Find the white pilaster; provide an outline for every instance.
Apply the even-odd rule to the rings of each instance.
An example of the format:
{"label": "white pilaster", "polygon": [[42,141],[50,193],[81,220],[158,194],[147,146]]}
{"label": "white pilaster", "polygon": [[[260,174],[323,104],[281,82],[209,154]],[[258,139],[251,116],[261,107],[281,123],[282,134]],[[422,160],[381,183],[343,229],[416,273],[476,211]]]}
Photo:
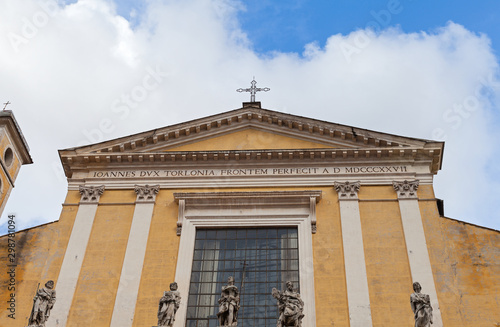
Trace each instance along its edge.
{"label": "white pilaster", "polygon": [[98,205],[99,198],[104,191],[104,186],[96,187],[92,187],[80,186],[81,200],[69,240],[63,261],[56,284],[57,296],[57,303],[51,312],[51,315],[46,324],[47,327],[66,326],[68,317],[76,287],[86,250]]}
{"label": "white pilaster", "polygon": [[153,211],[156,195],[159,190],[159,186],[136,186],[135,189],[137,196],[135,208],[123,264],[112,316],[110,327],[125,327],[132,326],[142,272],[148,238]]}
{"label": "white pilaster", "polygon": [[361,223],[358,198],[358,193],[360,186],[360,182],[351,183],[347,182],[334,184],[339,196],[339,200],[342,232],[346,278],[347,292],[349,311],[350,327],[368,327],[372,326],[371,310],[363,243]]}
{"label": "white pilaster", "polygon": [[409,182],[405,180],[404,182],[393,182],[394,189],[397,191],[406,245],[413,282],[419,282],[422,287],[422,293],[428,294],[430,298],[433,311],[433,327],[442,327],[443,325],[432,270],[426,242],[420,209],[418,204],[417,189],[419,184],[418,180]]}

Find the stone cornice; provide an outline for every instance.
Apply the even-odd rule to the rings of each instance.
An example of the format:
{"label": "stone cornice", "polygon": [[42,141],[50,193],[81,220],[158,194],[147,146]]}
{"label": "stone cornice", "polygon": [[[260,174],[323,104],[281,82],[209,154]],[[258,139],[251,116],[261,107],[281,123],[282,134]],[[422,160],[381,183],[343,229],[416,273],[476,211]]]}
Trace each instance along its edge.
{"label": "stone cornice", "polygon": [[315,234],[317,230],[316,221],[316,205],[320,200],[323,192],[319,190],[304,190],[302,191],[283,191],[261,192],[211,192],[189,193],[174,193],[175,200],[179,205],[179,212],[177,224],[177,235],[181,235],[186,208],[206,210],[212,208],[218,209],[222,207],[227,210],[237,209],[236,211],[248,208],[255,209],[256,207],[263,208],[275,208],[282,207],[290,209],[293,208],[308,208],[311,227],[311,232]]}
{"label": "stone cornice", "polygon": [[321,198],[322,191],[318,190],[311,191],[288,191],[256,192],[207,192],[185,193],[179,192],[174,194],[175,201],[184,200],[188,201],[192,204],[201,204],[205,206],[210,204],[217,205],[213,203],[214,200],[225,201],[229,202],[227,206],[231,206],[231,202],[239,206],[242,204],[237,201],[242,200],[253,204],[252,200],[263,202],[269,199],[282,199],[291,203],[298,204],[297,199],[306,199],[304,203],[309,204],[309,198],[314,197],[318,203]]}
{"label": "stone cornice", "polygon": [[118,167],[132,164],[145,166],[156,165],[162,166],[166,163],[187,164],[194,164],[206,162],[263,163],[292,161],[297,162],[325,161],[330,162],[335,161],[354,160],[362,162],[377,160],[392,160],[396,161],[417,160],[430,161],[430,170],[435,174],[439,168],[442,153],[440,148],[425,148],[408,147],[402,148],[330,149],[251,150],[217,151],[191,151],[144,153],[118,153],[72,154],[60,154],[67,177],[71,177],[73,171],[102,165]]}

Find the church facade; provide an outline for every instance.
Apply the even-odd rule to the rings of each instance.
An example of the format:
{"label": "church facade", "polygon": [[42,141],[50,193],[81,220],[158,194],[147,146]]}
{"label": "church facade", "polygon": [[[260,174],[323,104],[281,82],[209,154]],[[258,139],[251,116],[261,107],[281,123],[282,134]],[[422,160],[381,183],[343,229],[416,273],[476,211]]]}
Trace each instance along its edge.
{"label": "church facade", "polygon": [[[37,284],[54,279],[57,299],[45,326],[91,326],[140,327],[157,325],[158,302],[171,283],[176,282],[181,299],[175,318],[174,327],[218,326],[219,298],[230,276],[239,293],[238,326],[275,326],[279,312],[271,289],[285,290],[289,281],[304,303],[302,326],[334,327],[414,326],[414,316],[410,302],[414,282],[419,282],[433,309],[433,326],[500,326],[500,232],[445,217],[441,205],[433,190],[433,178],[442,167],[444,143],[387,134],[263,109],[259,102],[248,102],[238,109],[101,143],[58,151],[69,185],[59,221],[18,232],[16,236],[19,252],[17,260],[16,320],[9,319],[7,310],[0,317],[1,326],[26,326]],[[9,295],[2,291],[0,299],[4,304]],[[1,276],[2,287],[6,288],[8,277]]]}

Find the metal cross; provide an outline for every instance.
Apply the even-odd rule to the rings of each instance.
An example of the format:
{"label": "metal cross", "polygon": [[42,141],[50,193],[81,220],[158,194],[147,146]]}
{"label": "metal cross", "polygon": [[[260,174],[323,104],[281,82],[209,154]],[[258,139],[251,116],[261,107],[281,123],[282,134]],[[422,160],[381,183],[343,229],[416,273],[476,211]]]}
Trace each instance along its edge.
{"label": "metal cross", "polygon": [[11,104],[10,101],[5,102],[7,103],[2,103],[5,105],[3,109],[5,112],[5,110],[7,106],[7,105]]}
{"label": "metal cross", "polygon": [[255,102],[255,96],[256,92],[262,91],[266,92],[270,90],[271,89],[267,87],[263,88],[257,88],[256,85],[257,83],[254,78],[251,83],[252,86],[249,88],[244,89],[242,88],[237,89],[236,91],[241,93],[242,92],[250,92],[251,94],[251,98],[250,102]]}

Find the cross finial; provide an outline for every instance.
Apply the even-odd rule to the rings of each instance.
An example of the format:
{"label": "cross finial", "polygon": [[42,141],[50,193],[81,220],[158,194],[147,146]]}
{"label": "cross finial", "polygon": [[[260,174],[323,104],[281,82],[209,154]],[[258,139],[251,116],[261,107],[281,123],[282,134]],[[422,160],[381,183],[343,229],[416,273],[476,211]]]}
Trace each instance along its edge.
{"label": "cross finial", "polygon": [[5,105],[3,109],[3,111],[5,111],[7,106],[7,105],[11,104],[10,101],[5,102],[7,103],[2,103]]}
{"label": "cross finial", "polygon": [[251,98],[250,102],[255,102],[255,96],[256,92],[262,91],[266,92],[270,90],[271,89],[267,87],[263,88],[257,88],[256,86],[257,82],[255,81],[255,77],[254,77],[251,83],[251,87],[249,88],[244,88],[246,89],[240,88],[235,91],[242,93],[240,92],[250,92],[251,94]]}

